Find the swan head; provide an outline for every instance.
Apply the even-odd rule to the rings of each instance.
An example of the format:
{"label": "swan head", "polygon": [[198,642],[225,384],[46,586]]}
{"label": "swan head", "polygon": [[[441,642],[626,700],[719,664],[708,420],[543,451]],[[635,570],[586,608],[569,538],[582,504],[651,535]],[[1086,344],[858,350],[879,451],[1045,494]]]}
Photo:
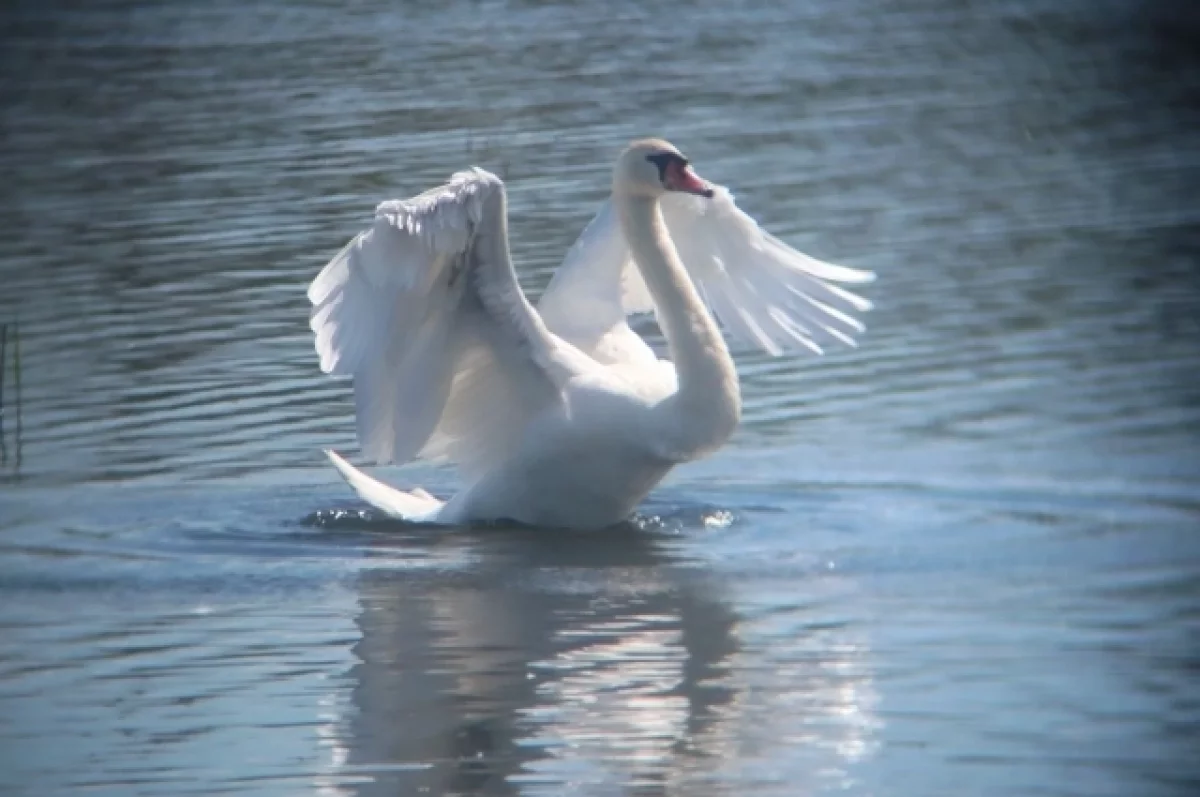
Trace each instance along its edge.
{"label": "swan head", "polygon": [[643,139],[632,142],[619,157],[614,170],[613,183],[613,192],[650,198],[657,198],[669,192],[688,193],[711,198],[714,192],[711,186],[693,171],[687,158],[673,145],[663,139]]}

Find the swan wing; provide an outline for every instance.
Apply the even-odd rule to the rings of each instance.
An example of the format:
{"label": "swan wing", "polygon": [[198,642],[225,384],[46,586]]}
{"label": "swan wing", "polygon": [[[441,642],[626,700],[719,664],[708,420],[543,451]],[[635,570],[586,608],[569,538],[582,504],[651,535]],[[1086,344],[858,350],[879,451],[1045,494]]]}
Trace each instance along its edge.
{"label": "swan wing", "polygon": [[[737,207],[728,189],[715,185],[712,199],[672,192],[661,201],[662,214],[674,245],[703,298],[729,336],[738,343],[755,346],[773,355],[802,348],[819,353],[829,344],[839,343],[851,346],[865,327],[855,316],[872,308],[871,302],[836,284],[862,284],[872,281],[875,274],[824,262],[803,254],[760,228],[756,221]],[[636,281],[641,275],[633,274],[627,278]]]}
{"label": "swan wing", "polygon": [[622,233],[613,203],[609,199],[601,208],[569,250],[537,304],[539,313],[550,330],[601,363],[651,366],[657,361],[652,349],[628,326],[627,317],[630,313],[651,311],[653,307],[648,290],[633,262],[630,249]]}
{"label": "swan wing", "polygon": [[[840,286],[871,282],[874,274],[821,261],[799,252],[760,228],[755,220],[738,208],[727,188],[715,186],[712,199],[674,192],[663,197],[660,204],[666,227],[683,263],[704,300],[726,332],[737,343],[754,346],[777,356],[788,350],[805,349],[819,353],[832,342],[853,346],[865,327],[855,316],[871,309],[871,302]],[[625,346],[629,336],[636,338],[625,322],[626,316],[653,311],[653,300],[632,258],[610,199],[573,245],[538,306],[554,331],[582,347],[601,346],[618,339]]]}
{"label": "swan wing", "polygon": [[560,389],[526,356],[524,351],[496,332],[496,327],[474,297],[468,297],[465,310],[457,320],[459,334],[454,373],[438,424],[418,454],[419,458],[454,463],[466,481],[471,482],[501,464],[518,450],[528,435],[530,424],[535,416],[561,399]]}
{"label": "swan wing", "polygon": [[[310,319],[322,371],[337,377],[353,377],[358,440],[364,455],[374,461],[403,463],[417,456],[446,457],[473,471],[497,459],[538,410],[557,397],[556,381],[563,379],[561,356],[523,296],[508,261],[503,186],[498,178],[478,168],[455,174],[448,183],[411,199],[380,203],[371,226],[353,238],[322,270],[307,290],[313,307]],[[481,402],[506,424],[504,434],[477,435],[461,421],[466,404],[474,411]],[[476,391],[468,403],[462,389],[465,383]]]}

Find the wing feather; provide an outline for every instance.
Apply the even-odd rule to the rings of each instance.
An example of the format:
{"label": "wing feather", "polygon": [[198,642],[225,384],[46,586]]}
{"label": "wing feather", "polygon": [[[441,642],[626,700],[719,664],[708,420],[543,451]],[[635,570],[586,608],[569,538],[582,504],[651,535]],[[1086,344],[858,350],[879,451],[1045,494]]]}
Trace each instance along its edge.
{"label": "wing feather", "polygon": [[860,285],[874,280],[872,273],[820,261],[794,249],[760,228],[756,221],[737,207],[727,189],[717,186],[711,200],[684,194],[669,194],[660,202],[665,224],[684,265],[719,322],[736,342],[755,346],[773,355],[800,348],[819,353],[829,344],[855,345],[854,337],[865,330],[853,314],[871,310],[871,302],[834,283]]}
{"label": "wing feather", "polygon": [[[481,308],[474,307],[460,317],[457,369],[438,426],[419,456],[426,459],[455,462],[464,477],[470,481],[495,467],[519,447],[534,409],[543,407],[553,399],[549,386],[526,357],[491,332],[486,315]],[[475,303],[474,297],[467,297],[468,305]]]}
{"label": "wing feather", "polygon": [[611,364],[653,365],[657,360],[653,351],[627,324],[627,315],[632,312],[649,312],[654,308],[648,290],[635,267],[610,200],[605,203],[570,249],[539,300],[538,310],[547,328],[599,362]]}
{"label": "wing feather", "polygon": [[[514,301],[515,276],[477,256],[473,246],[482,231],[487,201],[503,190],[499,179],[477,168],[455,174],[447,184],[410,199],[380,203],[371,227],[353,238],[322,270],[307,291],[313,307],[310,319],[321,369],[332,376],[353,377],[358,438],[364,455],[377,462],[405,462],[416,456],[444,456],[468,468],[494,460],[509,439],[498,434],[465,437],[479,431],[464,426],[463,383],[471,385],[470,412],[503,406],[509,433],[518,434],[534,412],[552,395],[537,368],[523,357],[538,347],[530,345],[527,317],[505,305]],[[499,373],[505,366],[520,369],[531,385],[518,391],[516,376]],[[491,206],[502,215],[503,201]]]}
{"label": "wing feather", "polygon": [[[832,344],[852,346],[866,328],[854,315],[871,310],[872,303],[838,284],[857,285],[873,281],[872,273],[820,261],[794,249],[760,228],[756,221],[737,207],[727,189],[717,186],[712,199],[671,193],[660,201],[663,218],[680,258],[705,302],[729,336],[737,342],[757,347],[775,356],[797,348],[819,353]],[[606,341],[623,341],[633,335],[625,321],[626,316],[651,311],[654,303],[633,259],[610,201],[605,204],[569,252],[538,306],[552,329],[592,353],[603,349]],[[646,356],[640,346],[625,358]]]}

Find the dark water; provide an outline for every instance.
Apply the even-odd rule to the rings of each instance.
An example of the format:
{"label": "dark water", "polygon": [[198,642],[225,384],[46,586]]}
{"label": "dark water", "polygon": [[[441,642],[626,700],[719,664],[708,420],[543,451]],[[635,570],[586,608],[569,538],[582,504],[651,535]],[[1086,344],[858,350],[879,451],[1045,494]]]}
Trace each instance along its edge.
{"label": "dark water", "polygon": [[[1200,587],[1200,203],[1200,17],[1185,4],[1058,1],[819,0],[778,4],[304,3],[50,3],[5,4],[0,62],[0,322],[6,324],[0,490],[0,794],[577,794],[1168,795],[1200,791]],[[771,230],[816,256],[879,272],[863,347],[817,360],[740,356],[747,407],[745,428],[724,452],[674,474],[631,527],[600,535],[402,529],[364,514],[319,456],[321,446],[354,451],[348,387],[319,377],[307,327],[306,283],[384,198],[413,194],[471,161],[507,175],[523,282],[535,294],[604,194],[610,161],[631,136],[666,134]],[[389,477],[446,492],[451,476],[419,465]]]}

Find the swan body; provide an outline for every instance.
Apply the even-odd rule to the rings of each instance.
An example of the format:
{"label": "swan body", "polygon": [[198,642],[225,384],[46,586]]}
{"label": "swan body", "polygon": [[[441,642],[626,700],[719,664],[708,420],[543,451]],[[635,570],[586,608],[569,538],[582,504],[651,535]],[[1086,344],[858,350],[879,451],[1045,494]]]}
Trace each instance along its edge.
{"label": "swan body", "polygon": [[[869,302],[831,283],[862,283],[874,275],[810,259],[771,236],[737,208],[726,189],[702,181],[675,147],[660,139],[636,140],[620,156],[613,171],[612,196],[573,246],[535,309],[521,291],[508,250],[506,191],[500,179],[478,167],[454,175],[447,184],[408,200],[381,203],[372,226],[357,236],[327,264],[308,289],[320,368],[332,376],[353,377],[358,438],[364,455],[380,463],[403,463],[419,457],[455,463],[466,486],[445,502],[421,490],[400,491],[361,472],[332,451],[326,453],[358,496],[388,515],[413,521],[451,524],[502,519],[553,527],[605,527],[626,518],[675,465],[704,456],[722,445],[739,424],[741,403],[736,370],[722,333],[776,355],[797,347],[819,352],[826,343],[851,343],[863,328],[853,315],[870,308]],[[667,341],[670,359],[660,360],[628,323],[629,315],[653,311]]]}

